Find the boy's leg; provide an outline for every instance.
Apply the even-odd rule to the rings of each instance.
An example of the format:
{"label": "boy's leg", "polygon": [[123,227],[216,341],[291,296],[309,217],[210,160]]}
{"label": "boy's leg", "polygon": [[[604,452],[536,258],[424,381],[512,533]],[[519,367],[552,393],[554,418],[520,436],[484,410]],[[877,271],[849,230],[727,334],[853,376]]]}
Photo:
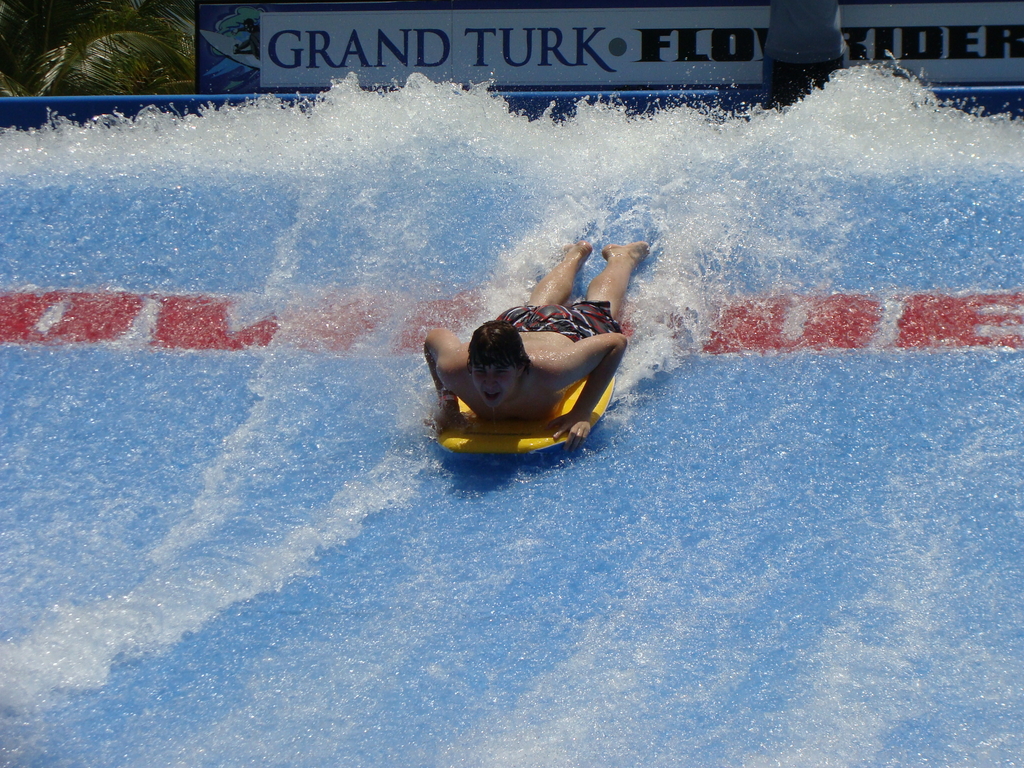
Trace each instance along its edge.
{"label": "boy's leg", "polygon": [[564,305],[569,302],[577,273],[580,268],[592,252],[592,246],[585,241],[580,241],[564,248],[563,260],[548,273],[534,288],[529,299],[529,305],[540,306],[554,304]]}
{"label": "boy's leg", "polygon": [[605,269],[593,279],[587,289],[586,299],[592,301],[609,301],[612,318],[619,320],[624,299],[633,270],[648,254],[649,244],[643,240],[625,245],[608,245],[603,248],[602,255],[607,261]]}

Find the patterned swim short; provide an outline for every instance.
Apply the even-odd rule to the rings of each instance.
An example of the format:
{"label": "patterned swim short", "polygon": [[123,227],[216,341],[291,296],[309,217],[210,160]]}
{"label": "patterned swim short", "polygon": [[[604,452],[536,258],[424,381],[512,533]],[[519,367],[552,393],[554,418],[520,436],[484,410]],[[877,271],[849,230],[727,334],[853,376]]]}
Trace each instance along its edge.
{"label": "patterned swim short", "polygon": [[547,331],[560,333],[575,342],[585,338],[604,333],[621,333],[621,327],[610,314],[610,303],[606,301],[578,301],[568,307],[561,305],[529,306],[514,307],[502,313],[495,319],[509,322],[519,330],[528,332]]}

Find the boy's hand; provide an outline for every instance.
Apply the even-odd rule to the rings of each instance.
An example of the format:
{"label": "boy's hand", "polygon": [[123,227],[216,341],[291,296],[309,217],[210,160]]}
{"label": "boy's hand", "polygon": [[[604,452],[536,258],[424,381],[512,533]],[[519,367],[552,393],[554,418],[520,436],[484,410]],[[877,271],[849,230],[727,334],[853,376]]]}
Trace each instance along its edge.
{"label": "boy's hand", "polygon": [[591,425],[589,418],[582,418],[573,411],[557,418],[550,422],[548,427],[555,430],[553,436],[556,440],[565,435],[566,437],[564,449],[569,451],[576,450],[586,439],[590,435]]}
{"label": "boy's hand", "polygon": [[470,420],[465,413],[460,410],[458,403],[449,401],[435,412],[433,421],[436,430],[439,432],[449,429],[465,429],[471,424]]}

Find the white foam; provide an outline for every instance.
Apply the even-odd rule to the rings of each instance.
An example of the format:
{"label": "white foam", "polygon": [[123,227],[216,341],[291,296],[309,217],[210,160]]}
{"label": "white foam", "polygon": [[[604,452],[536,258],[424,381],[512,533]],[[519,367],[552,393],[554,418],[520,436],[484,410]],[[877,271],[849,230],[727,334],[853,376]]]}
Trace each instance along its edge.
{"label": "white foam", "polygon": [[941,531],[933,523],[957,508],[958,496],[971,494],[968,465],[985,465],[992,468],[1014,461],[1010,447],[1018,442],[1006,417],[1020,408],[1000,413],[996,423],[983,425],[961,450],[947,455],[923,474],[893,471],[882,510],[864,509],[865,517],[879,520],[876,540],[888,550],[887,556],[876,555],[871,587],[853,605],[842,605],[836,625],[827,629],[817,645],[798,655],[800,674],[794,689],[802,692],[788,709],[775,715],[774,742],[760,754],[746,756],[741,764],[750,768],[832,766],[839,768],[883,763],[894,730],[931,718],[938,709],[962,708],[975,726],[945,728],[944,745],[953,766],[998,766],[1014,760],[1024,746],[1020,733],[1008,734],[990,713],[1020,712],[1024,696],[1012,682],[1024,676],[1024,662],[1005,647],[973,632],[961,615],[966,601],[996,623],[989,630],[1020,626],[1019,605],[989,603],[992,590],[991,575],[969,573],[958,562],[965,554],[956,525]]}
{"label": "white foam", "polygon": [[[418,475],[427,465],[427,461],[391,454],[364,478],[346,483],[327,506],[317,511],[308,523],[294,527],[277,543],[265,544],[258,540],[232,543],[231,550],[214,557],[202,554],[181,554],[183,540],[180,532],[172,537],[177,557],[153,572],[143,583],[125,594],[79,605],[59,605],[26,637],[0,646],[0,707],[31,710],[50,705],[64,693],[103,687],[116,660],[160,651],[201,627],[228,607],[265,592],[277,590],[292,579],[307,573],[315,557],[323,549],[336,546],[359,534],[363,520],[368,515],[409,501],[415,493]],[[198,542],[215,521],[204,520],[208,525],[188,529],[188,539]]]}

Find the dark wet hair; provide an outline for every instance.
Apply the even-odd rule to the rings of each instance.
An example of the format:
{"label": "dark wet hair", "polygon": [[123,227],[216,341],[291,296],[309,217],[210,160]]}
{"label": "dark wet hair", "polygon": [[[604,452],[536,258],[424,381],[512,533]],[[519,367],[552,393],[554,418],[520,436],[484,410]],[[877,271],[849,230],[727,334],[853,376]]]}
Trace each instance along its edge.
{"label": "dark wet hair", "polygon": [[494,320],[485,323],[475,330],[469,344],[469,368],[496,366],[512,368],[523,366],[525,370],[529,370],[531,362],[524,348],[520,334],[512,324],[506,321]]}

